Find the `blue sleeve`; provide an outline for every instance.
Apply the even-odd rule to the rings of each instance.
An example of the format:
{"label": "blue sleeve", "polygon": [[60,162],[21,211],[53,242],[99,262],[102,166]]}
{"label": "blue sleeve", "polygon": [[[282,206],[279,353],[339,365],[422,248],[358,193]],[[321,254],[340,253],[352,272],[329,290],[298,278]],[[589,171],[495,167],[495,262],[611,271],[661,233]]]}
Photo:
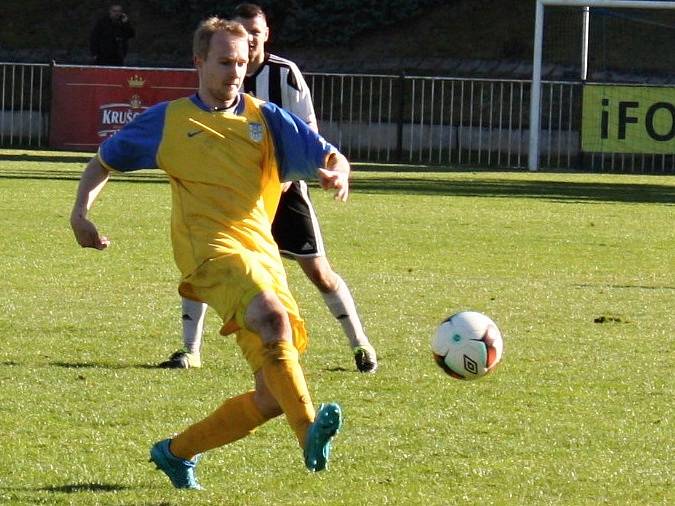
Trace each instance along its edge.
{"label": "blue sleeve", "polygon": [[164,102],[151,107],[137,116],[112,136],[105,140],[99,148],[98,155],[103,164],[113,169],[124,172],[145,169],[152,169],[157,168],[156,156],[162,137],[164,127],[165,115],[168,102]]}
{"label": "blue sleeve", "polygon": [[325,160],[327,155],[337,150],[322,137],[311,129],[303,120],[291,113],[282,109],[271,103],[265,103],[260,107],[269,127],[273,141],[280,170],[280,180],[287,181],[306,179],[316,179],[316,169],[324,166]]}

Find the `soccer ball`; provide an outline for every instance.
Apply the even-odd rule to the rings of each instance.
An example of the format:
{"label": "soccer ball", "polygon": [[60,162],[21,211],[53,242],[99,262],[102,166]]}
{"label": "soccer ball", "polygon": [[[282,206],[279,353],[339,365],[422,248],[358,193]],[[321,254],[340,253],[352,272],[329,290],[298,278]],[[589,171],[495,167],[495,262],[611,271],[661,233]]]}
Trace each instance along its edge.
{"label": "soccer ball", "polygon": [[440,324],[433,337],[431,346],[435,362],[448,374],[454,378],[468,380],[480,378],[494,369],[501,359],[503,350],[503,339],[500,331],[494,322],[484,314],[472,311],[464,311],[452,315]]}

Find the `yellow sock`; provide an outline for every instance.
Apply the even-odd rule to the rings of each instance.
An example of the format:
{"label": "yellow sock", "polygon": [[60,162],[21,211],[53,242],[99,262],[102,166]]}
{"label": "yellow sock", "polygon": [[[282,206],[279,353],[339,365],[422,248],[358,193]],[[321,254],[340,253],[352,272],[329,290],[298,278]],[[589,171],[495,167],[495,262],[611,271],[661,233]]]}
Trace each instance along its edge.
{"label": "yellow sock", "polygon": [[280,341],[264,345],[264,360],[262,368],[264,380],[268,388],[282,409],[290,426],[295,433],[300,445],[304,449],[306,431],[313,421],[315,416],[315,411],[308,390],[304,375],[299,363],[298,352],[292,343],[287,341]]}
{"label": "yellow sock", "polygon": [[170,449],[175,456],[190,460],[197,454],[238,440],[252,433],[259,426],[268,420],[259,410],[254,402],[254,390],[227,400],[209,416],[194,424],[172,439]]}

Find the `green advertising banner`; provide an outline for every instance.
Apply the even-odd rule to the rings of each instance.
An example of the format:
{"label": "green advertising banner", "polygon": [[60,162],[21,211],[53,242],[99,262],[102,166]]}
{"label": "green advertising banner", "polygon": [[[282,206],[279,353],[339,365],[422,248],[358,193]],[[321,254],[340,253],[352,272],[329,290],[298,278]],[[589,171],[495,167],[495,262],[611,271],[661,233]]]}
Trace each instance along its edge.
{"label": "green advertising banner", "polygon": [[617,86],[588,84],[583,89],[582,130],[582,150],[585,152],[675,154],[675,87]]}

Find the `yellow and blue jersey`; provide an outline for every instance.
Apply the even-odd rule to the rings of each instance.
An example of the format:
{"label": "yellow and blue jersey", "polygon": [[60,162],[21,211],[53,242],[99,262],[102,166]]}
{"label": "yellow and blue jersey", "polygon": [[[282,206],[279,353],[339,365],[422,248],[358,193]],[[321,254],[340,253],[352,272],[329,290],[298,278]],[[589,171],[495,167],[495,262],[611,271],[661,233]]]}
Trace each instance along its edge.
{"label": "yellow and blue jersey", "polygon": [[[282,263],[271,233],[271,224],[281,192],[281,182],[316,177],[317,168],[324,166],[326,158],[335,149],[297,117],[270,103],[266,103],[240,93],[238,105],[230,112],[211,110],[197,95],[155,105],[137,117],[99,147],[98,158],[107,168],[125,172],[142,169],[161,169],[169,176],[172,190],[172,241],[175,260],[183,276],[182,295],[204,301],[220,312],[226,323],[233,316],[242,327],[243,310],[253,296],[263,289],[275,289],[287,307],[297,314],[297,308],[288,291]],[[239,293],[235,290],[224,302],[206,288],[215,279],[217,283],[245,285]]]}

